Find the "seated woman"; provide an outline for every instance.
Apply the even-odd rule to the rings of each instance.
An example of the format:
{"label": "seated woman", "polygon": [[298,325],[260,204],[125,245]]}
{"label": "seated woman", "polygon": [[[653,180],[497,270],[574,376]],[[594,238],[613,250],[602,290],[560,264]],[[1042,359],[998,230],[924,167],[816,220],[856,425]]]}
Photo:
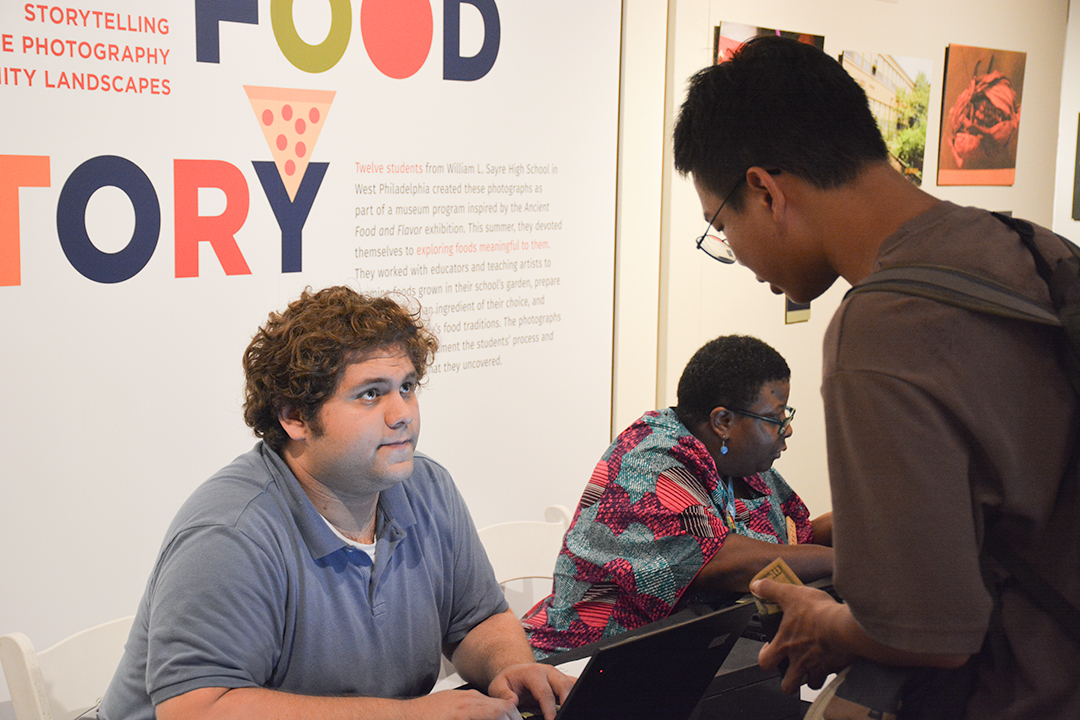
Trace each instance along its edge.
{"label": "seated woman", "polygon": [[685,368],[678,384],[678,406],[645,414],[616,438],[594,469],[565,538],[555,569],[553,594],[536,605],[522,620],[538,657],[584,645],[665,617],[677,608],[690,603],[731,598],[747,592],[752,576],[777,557],[782,557],[802,580],[809,582],[832,574],[831,513],[811,521],[806,506],[771,465],[786,448],[795,409],[789,408],[790,370],[783,357],[767,344],[750,336],[721,336],[699,349]]}

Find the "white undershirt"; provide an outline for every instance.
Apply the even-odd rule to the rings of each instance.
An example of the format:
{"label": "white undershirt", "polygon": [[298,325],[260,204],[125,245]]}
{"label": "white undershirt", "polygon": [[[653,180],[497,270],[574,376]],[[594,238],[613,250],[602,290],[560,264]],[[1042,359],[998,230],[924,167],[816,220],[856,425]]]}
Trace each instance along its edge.
{"label": "white undershirt", "polygon": [[351,539],[342,534],[333,524],[324,517],[320,515],[329,528],[334,532],[334,534],[350,546],[366,553],[374,565],[376,543],[367,544],[358,542]]}

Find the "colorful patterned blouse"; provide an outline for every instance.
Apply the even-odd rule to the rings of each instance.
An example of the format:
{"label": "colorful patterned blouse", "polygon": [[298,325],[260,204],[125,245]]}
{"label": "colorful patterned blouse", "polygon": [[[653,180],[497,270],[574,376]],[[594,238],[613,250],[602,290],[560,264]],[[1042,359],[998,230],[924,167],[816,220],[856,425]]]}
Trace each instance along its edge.
{"label": "colorful patterned blouse", "polygon": [[553,593],[527,613],[523,622],[537,657],[587,644],[668,616],[700,570],[722,546],[728,531],[774,543],[788,543],[788,517],[793,521],[799,544],[812,541],[813,532],[806,506],[774,469],[744,479],[758,496],[747,500],[730,497],[727,483],[719,478],[712,456],[669,409],[647,413],[616,438],[597,465],[585,489],[555,566]]}

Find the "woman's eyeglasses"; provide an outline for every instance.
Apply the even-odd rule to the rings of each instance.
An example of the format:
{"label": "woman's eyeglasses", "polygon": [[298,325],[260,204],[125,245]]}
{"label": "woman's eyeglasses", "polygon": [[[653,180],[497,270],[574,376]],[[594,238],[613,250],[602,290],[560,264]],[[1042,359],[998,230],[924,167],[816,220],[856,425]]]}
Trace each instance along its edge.
{"label": "woman's eyeglasses", "polygon": [[741,410],[728,408],[733,412],[760,420],[778,426],[778,434],[783,435],[790,426],[796,411],[793,407],[785,407],[786,416],[781,419],[774,418],[760,415]]}

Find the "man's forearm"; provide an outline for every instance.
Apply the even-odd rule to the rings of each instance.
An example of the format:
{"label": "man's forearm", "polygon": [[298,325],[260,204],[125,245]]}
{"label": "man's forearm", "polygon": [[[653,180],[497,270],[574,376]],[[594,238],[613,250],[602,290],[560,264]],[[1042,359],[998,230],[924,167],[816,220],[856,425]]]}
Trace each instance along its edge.
{"label": "man's forearm", "polygon": [[898,666],[952,668],[959,667],[968,659],[967,655],[910,652],[885,645],[871,638],[857,622],[848,605],[838,602],[822,590],[791,585],[768,580],[754,582],[754,593],[766,600],[779,603],[785,615],[775,638],[763,647],[759,655],[759,663],[767,670],[777,669],[786,658],[789,664],[781,685],[785,692],[794,693],[804,682],[819,688],[829,673],[838,672],[859,657]]}
{"label": "man's forearm", "polygon": [[506,700],[488,697],[476,691],[447,691],[405,700],[367,697],[324,697],[299,695],[261,688],[206,688],[192,691],[164,702],[156,707],[157,720],[308,720],[313,717],[322,720],[427,720],[434,717],[443,720],[504,720],[511,715],[513,704]]}
{"label": "man's forearm", "polygon": [[156,707],[157,720],[215,720],[219,718],[233,720],[288,720],[317,717],[323,720],[350,720],[358,718],[369,718],[381,720],[396,720],[408,717],[403,706],[403,701],[378,698],[365,698],[321,697],[292,694],[263,688],[205,688],[194,690],[164,702]]}
{"label": "man's forearm", "polygon": [[454,650],[451,659],[459,673],[466,681],[486,691],[493,678],[506,668],[515,664],[534,662],[534,658],[519,619],[508,609],[506,612],[491,616],[471,630]]}
{"label": "man's forearm", "polygon": [[[499,709],[505,702],[473,692],[439,693],[409,700],[363,697],[323,697],[294,694],[262,688],[205,688],[194,690],[159,704],[156,709],[157,720],[305,720],[315,717],[325,720],[411,720],[415,718],[502,717]],[[494,677],[511,665],[535,662],[518,619],[508,611],[490,617],[471,630],[454,651],[452,660],[464,679],[486,692]]]}

